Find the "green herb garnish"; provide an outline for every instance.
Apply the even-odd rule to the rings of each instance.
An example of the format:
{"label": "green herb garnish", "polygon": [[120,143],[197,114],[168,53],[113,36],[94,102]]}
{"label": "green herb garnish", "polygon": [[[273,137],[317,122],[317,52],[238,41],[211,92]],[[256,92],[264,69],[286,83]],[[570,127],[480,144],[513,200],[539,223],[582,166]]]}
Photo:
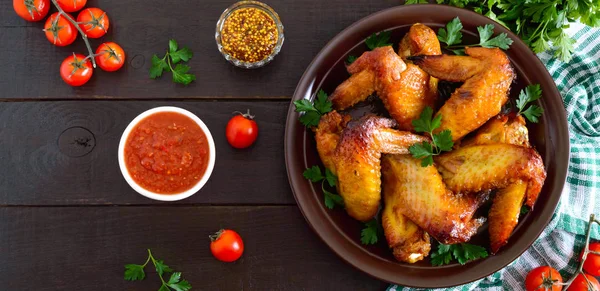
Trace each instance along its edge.
{"label": "green herb garnish", "polygon": [[480,246],[464,243],[450,245],[440,244],[439,243],[437,251],[431,254],[431,261],[432,265],[437,266],[445,265],[450,263],[454,257],[461,265],[463,265],[470,261],[482,258],[486,258],[488,254],[486,249]]}
{"label": "green herb garnish", "polygon": [[390,40],[391,32],[387,31],[383,31],[381,32],[372,34],[372,35],[367,38],[365,42],[370,51],[371,50],[372,50],[379,47],[383,47],[393,45],[389,42]]}
{"label": "green herb garnish", "polygon": [[461,30],[463,26],[459,18],[456,17],[445,26],[447,27],[438,29],[438,40],[446,44],[445,48],[453,52],[458,55],[464,55],[464,48],[456,48],[468,46],[470,47],[477,46],[489,48],[500,48],[505,50],[508,49],[513,42],[506,33],[502,33],[492,38],[494,27],[492,24],[488,24],[482,27],[478,25],[477,29],[479,34],[479,43],[470,45],[462,45],[462,35]]}
{"label": "green herb garnish", "polygon": [[365,226],[361,231],[361,243],[365,245],[372,245],[377,243],[379,234],[383,231],[380,225],[376,219],[372,219],[364,224]]}
{"label": "green herb garnish", "polygon": [[353,55],[349,55],[347,58],[346,62],[349,64],[352,64],[355,60],[356,62],[357,57]]}
{"label": "green herb garnish", "polygon": [[527,118],[531,122],[536,123],[539,121],[539,117],[543,114],[544,110],[540,107],[536,105],[531,105],[527,107],[527,104],[532,102],[541,98],[542,94],[541,88],[539,84],[530,85],[520,92],[518,99],[516,101],[516,106],[518,110],[518,114],[521,114]]}
{"label": "green herb garnish", "polygon": [[[181,61],[187,62],[192,58],[193,54],[189,48],[185,47],[181,49],[178,49],[178,43],[174,40],[169,40],[169,49],[163,58],[159,58],[155,53],[152,58],[152,65],[149,72],[150,74],[150,78],[155,79],[162,76],[163,72],[171,70],[173,82],[187,85],[196,79],[195,75],[188,73],[191,67],[178,63]],[[175,68],[172,67],[176,64]]]}
{"label": "green herb garnish", "polygon": [[433,135],[433,131],[441,126],[441,122],[442,116],[440,115],[433,117],[433,109],[430,107],[426,107],[421,113],[419,119],[413,120],[412,123],[415,131],[419,133],[428,133],[432,140],[432,142],[424,142],[412,145],[408,148],[413,157],[421,160],[421,166],[426,167],[433,164],[433,156],[441,154],[442,151],[450,151],[454,144],[452,140],[452,136],[450,130],[445,130]]}
{"label": "green herb garnish", "polygon": [[[142,280],[145,278],[145,274],[144,269],[151,260],[162,283],[161,288],[160,286],[159,291],[168,291],[172,290],[179,291],[186,291],[192,288],[191,284],[187,280],[182,280],[181,276],[182,272],[175,272],[161,260],[158,260],[154,258],[149,248],[148,251],[148,257],[146,261],[143,265],[133,264],[129,264],[125,265],[124,279],[131,281]],[[167,282],[164,280],[163,276],[170,272],[171,274]]]}
{"label": "green herb garnish", "polygon": [[[446,4],[471,9],[496,21],[503,25],[519,36],[537,54],[555,48],[554,55],[566,63],[571,59],[574,48],[575,39],[566,34],[566,30],[570,24],[579,22],[594,27],[600,26],[600,2],[588,0],[550,1],[495,0],[436,0],[438,4]],[[406,4],[411,4],[418,1],[410,0]]]}
{"label": "green herb garnish", "polygon": [[313,103],[305,99],[294,101],[294,104],[296,108],[296,112],[301,112],[305,113],[298,119],[301,123],[308,127],[313,126],[318,126],[321,116],[331,111],[332,111],[332,102],[328,100],[328,95],[322,90],[318,90],[317,97]]}
{"label": "green herb garnish", "polygon": [[314,183],[321,182],[321,187],[324,194],[324,203],[327,208],[332,209],[337,205],[344,207],[343,200],[341,196],[325,189],[325,181],[331,187],[335,187],[337,182],[337,178],[329,169],[325,169],[325,175],[322,174],[321,170],[317,165],[312,167],[308,168],[303,172],[303,176],[307,179]]}

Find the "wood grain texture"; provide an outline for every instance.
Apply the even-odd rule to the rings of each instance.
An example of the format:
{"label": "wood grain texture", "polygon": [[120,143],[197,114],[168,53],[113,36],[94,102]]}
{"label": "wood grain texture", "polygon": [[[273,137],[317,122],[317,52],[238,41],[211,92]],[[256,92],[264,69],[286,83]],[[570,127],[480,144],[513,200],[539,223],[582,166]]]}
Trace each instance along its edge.
{"label": "wood grain texture", "polygon": [[[299,1],[277,0],[265,1],[279,13],[285,27],[285,42],[281,52],[272,63],[261,69],[250,70],[238,69],[226,62],[217,49],[214,38],[215,26],[220,14],[235,1],[212,0],[180,0],[171,4],[158,0],[136,1],[111,1],[89,0],[87,7],[99,7],[106,11],[111,23],[108,34],[101,39],[91,40],[94,50],[102,41],[113,41],[121,45],[127,53],[126,66],[118,72],[108,73],[98,69],[88,84],[78,88],[72,88],[63,83],[58,73],[61,62],[73,52],[86,53],[84,42],[79,38],[72,46],[60,48],[51,45],[41,31],[44,23],[29,23],[19,18],[12,9],[12,1],[0,1],[0,63],[4,67],[0,72],[0,99],[23,98],[83,98],[87,99],[110,98],[161,98],[172,97],[185,98],[222,97],[249,98],[260,97],[282,98],[291,96],[303,72],[313,58],[328,41],[350,24],[374,12],[400,4],[398,0],[354,0],[350,3],[346,0],[311,0]],[[181,46],[188,46],[195,54],[189,64],[198,79],[187,88],[172,83],[168,74],[159,80],[150,80],[148,74],[152,55],[166,52],[169,39],[176,39]]]}
{"label": "wood grain texture", "polygon": [[[296,206],[250,207],[182,207],[0,207],[0,286],[5,290],[157,290],[160,284],[156,273],[147,268],[147,278],[140,282],[128,282],[123,279],[124,265],[130,263],[142,264],[147,256],[146,249],[151,248],[155,257],[162,260],[177,271],[183,271],[183,277],[193,285],[193,290],[384,290],[386,284],[361,273],[345,263],[326,247],[309,228]],[[222,227],[234,229],[244,238],[245,250],[241,259],[234,263],[222,263],[213,258],[210,252],[208,235]]]}
{"label": "wood grain texture", "polygon": [[[141,204],[165,204],[145,198],[130,188],[123,178],[118,165],[117,152],[119,141],[124,130],[137,115],[150,108],[167,105],[181,107],[194,113],[204,121],[213,135],[217,152],[215,168],[208,183],[196,195],[176,203],[229,204],[295,204],[287,179],[283,150],[283,137],[288,101],[236,102],[220,102],[198,101],[187,102],[123,101],[59,101],[53,102],[10,102],[0,103],[0,138],[2,145],[0,152],[0,162],[3,166],[0,172],[0,205]],[[225,136],[226,124],[234,111],[245,111],[247,108],[255,115],[259,128],[258,139],[252,147],[242,150],[233,149],[227,142]],[[81,156],[79,151],[68,152],[64,150],[64,144],[77,148],[77,136],[61,135],[65,130],[73,127],[86,129],[93,133],[96,145],[89,154]]]}

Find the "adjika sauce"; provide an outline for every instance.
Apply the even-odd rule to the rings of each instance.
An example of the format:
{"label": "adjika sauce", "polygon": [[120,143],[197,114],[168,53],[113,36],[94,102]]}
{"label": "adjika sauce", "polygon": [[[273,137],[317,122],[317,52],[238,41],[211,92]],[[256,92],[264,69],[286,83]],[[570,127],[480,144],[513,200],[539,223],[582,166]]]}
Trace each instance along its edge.
{"label": "adjika sauce", "polygon": [[153,192],[163,194],[176,194],[188,190],[198,183],[206,171],[209,157],[209,148],[207,139],[205,134],[196,122],[183,114],[172,112],[159,112],[146,117],[137,124],[128,136],[124,150],[125,162],[128,171],[134,181],[142,187]]}

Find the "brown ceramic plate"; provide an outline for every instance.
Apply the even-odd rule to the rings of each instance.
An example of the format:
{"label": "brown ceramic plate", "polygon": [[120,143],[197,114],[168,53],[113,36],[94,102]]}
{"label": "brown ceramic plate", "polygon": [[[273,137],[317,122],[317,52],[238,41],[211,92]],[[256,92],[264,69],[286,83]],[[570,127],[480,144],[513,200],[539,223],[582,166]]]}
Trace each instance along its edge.
{"label": "brown ceramic plate", "polygon": [[[520,90],[529,84],[540,83],[544,95],[539,104],[545,112],[539,123],[529,126],[531,140],[543,158],[548,174],[546,181],[534,210],[521,219],[508,244],[496,255],[463,265],[454,264],[433,268],[428,258],[416,264],[400,263],[394,259],[382,236],[378,245],[365,246],[360,243],[360,232],[362,224],[349,217],[342,209],[328,210],[323,203],[323,194],[321,189],[303,178],[302,173],[308,167],[321,164],[316,149],[313,133],[307,130],[298,120],[299,116],[292,103],[289,108],[285,136],[285,155],[289,180],[298,205],[309,224],[327,245],[345,261],[368,274],[385,281],[407,286],[432,288],[454,286],[477,280],[503,268],[518,257],[536,240],[551,218],[559,200],[566,177],[569,154],[569,143],[566,117],[561,98],[552,78],[532,51],[515,35],[500,25],[483,16],[467,10],[441,5],[409,5],[392,8],[370,15],[345,29],[327,44],[308,67],[298,85],[292,100],[308,99],[312,100],[319,89],[331,94],[335,87],[348,77],[344,64],[348,55],[359,56],[365,50],[364,39],[373,33],[385,30],[393,32],[391,40],[397,49],[397,44],[413,23],[421,22],[437,30],[456,16],[460,17],[463,24],[463,43],[477,43],[478,37],[476,27],[493,23],[496,33],[506,32],[514,41],[507,53],[517,73],[517,79],[511,90],[511,97],[515,98]],[[483,226],[471,242],[489,247],[487,226]],[[374,112],[379,111],[377,101],[370,101],[351,113],[356,117],[366,110]]]}

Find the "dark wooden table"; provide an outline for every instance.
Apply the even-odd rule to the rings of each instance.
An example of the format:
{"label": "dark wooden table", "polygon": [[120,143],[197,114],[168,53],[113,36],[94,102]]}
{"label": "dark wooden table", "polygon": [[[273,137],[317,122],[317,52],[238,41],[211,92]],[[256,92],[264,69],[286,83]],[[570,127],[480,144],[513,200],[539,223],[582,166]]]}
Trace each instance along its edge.
{"label": "dark wooden table", "polygon": [[[196,290],[383,290],[388,285],[356,270],[339,258],[312,232],[297,207],[288,183],[284,161],[283,136],[289,100],[301,75],[312,59],[329,40],[348,25],[374,12],[400,4],[398,0],[303,0],[273,0],[267,1],[280,15],[285,26],[285,43],[279,56],[268,66],[255,70],[238,69],[226,62],[217,50],[214,38],[215,25],[220,13],[234,1],[212,0],[143,1],[89,0],[87,6],[103,8],[112,22],[108,33],[103,39],[90,41],[95,49],[103,40],[118,42],[128,54],[126,66],[115,74],[96,70],[91,81],[83,87],[72,88],[63,83],[58,73],[60,64],[71,52],[86,53],[82,39],[67,48],[52,47],[41,30],[43,23],[27,23],[15,14],[9,0],[3,0],[0,6],[0,290],[157,290],[160,282],[152,271],[144,282],[128,282],[123,279],[124,264],[144,262],[147,248],[151,248],[156,256],[183,273]],[[130,121],[141,112],[160,105],[172,105],[188,109],[202,118],[213,134],[217,149],[216,166],[211,178],[202,190],[190,198],[175,203],[157,202],[139,195],[126,184],[118,168],[117,147],[121,134]],[[195,52],[190,64],[198,80],[187,87],[172,83],[169,76],[158,81],[147,78],[153,53],[164,53],[171,37]],[[232,112],[249,109],[257,116],[260,132],[256,145],[246,150],[235,150],[227,144],[223,131]],[[213,259],[210,253],[208,235],[222,227],[238,230],[245,240],[245,253],[238,262],[226,264]]]}

